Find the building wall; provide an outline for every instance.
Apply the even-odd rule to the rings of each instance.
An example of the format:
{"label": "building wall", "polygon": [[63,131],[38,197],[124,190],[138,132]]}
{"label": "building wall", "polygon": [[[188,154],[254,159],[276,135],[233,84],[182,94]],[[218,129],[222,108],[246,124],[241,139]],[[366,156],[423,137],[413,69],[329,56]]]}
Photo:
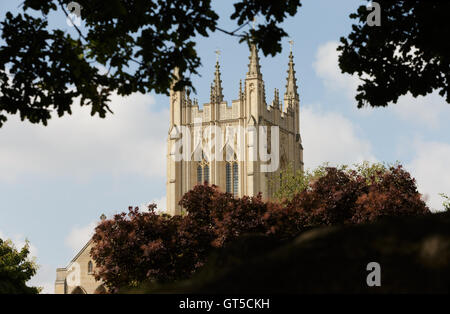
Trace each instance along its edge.
{"label": "building wall", "polygon": [[[92,241],[89,241],[86,245],[76,256],[66,268],[58,268],[56,271],[55,294],[70,294],[74,293],[78,294],[83,293],[87,294],[102,293],[104,292],[103,283],[95,280],[93,273],[95,270],[95,261],[91,258],[89,253],[92,247]],[[91,262],[93,272],[89,272],[88,269],[89,262]]]}

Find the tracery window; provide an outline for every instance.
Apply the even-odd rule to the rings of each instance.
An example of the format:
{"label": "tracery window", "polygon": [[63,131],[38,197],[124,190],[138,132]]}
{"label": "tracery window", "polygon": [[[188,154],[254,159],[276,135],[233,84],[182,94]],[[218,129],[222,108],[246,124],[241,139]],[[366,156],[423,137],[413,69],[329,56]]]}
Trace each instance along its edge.
{"label": "tracery window", "polygon": [[203,152],[202,153],[202,161],[200,161],[197,167],[197,181],[199,184],[203,184],[204,182],[209,183],[210,181],[210,168],[209,163]]}
{"label": "tracery window", "polygon": [[236,197],[239,193],[239,167],[238,163],[235,157],[235,160],[226,162],[226,192],[234,194]]}

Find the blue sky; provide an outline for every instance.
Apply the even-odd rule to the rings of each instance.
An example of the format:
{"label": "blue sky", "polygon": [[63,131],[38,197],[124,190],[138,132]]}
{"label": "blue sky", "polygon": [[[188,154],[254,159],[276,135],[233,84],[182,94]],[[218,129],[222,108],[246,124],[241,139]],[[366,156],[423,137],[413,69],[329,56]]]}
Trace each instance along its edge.
{"label": "blue sky", "polygon": [[[116,113],[105,120],[90,117],[87,110],[77,108],[72,116],[52,120],[48,127],[31,125],[12,116],[0,131],[0,238],[10,237],[20,245],[26,237],[31,241],[33,251],[41,268],[33,283],[44,286],[46,292],[52,292],[56,267],[65,266],[87,240],[99,216],[103,213],[107,215],[126,210],[129,205],[140,205],[154,200],[165,205],[165,144],[168,128],[168,100],[166,96],[150,94],[125,97],[113,97],[112,108]],[[440,209],[440,192],[450,193],[450,124],[450,106],[435,94],[415,99],[410,96],[402,97],[398,104],[385,108],[357,110],[354,98],[357,78],[341,74],[337,66],[337,53],[335,49],[340,37],[350,33],[352,21],[347,16],[365,1],[305,0],[297,15],[285,22],[283,26],[295,42],[293,49],[301,102],[300,128],[304,145],[305,164],[308,169],[326,161],[349,164],[363,160],[392,162],[399,160],[417,179],[419,188],[433,208]],[[225,101],[237,99],[239,80],[246,77],[249,51],[245,44],[238,44],[238,39],[216,32],[207,38],[198,38],[197,48],[203,64],[199,71],[201,77],[193,77],[200,105],[209,101],[209,87],[213,77],[216,50],[221,49],[220,60]],[[261,57],[261,67],[266,86],[267,104],[272,101],[274,87],[284,94],[289,48],[288,39],[284,39],[284,51],[275,57]],[[232,1],[214,1],[214,6],[221,17],[219,24],[223,29],[232,30],[237,26],[228,19],[233,10]],[[16,13],[21,1],[1,1],[0,6],[1,19],[8,10]],[[50,22],[73,33],[62,14],[52,14]]]}

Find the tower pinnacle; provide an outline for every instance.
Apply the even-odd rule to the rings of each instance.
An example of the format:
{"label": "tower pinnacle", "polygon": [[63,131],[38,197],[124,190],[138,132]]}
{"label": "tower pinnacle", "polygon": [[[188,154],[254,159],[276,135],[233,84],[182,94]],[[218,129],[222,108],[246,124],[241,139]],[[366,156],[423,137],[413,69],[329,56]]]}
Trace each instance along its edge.
{"label": "tower pinnacle", "polygon": [[275,88],[274,93],[274,99],[272,103],[272,106],[275,108],[280,109],[279,93],[278,89]]}
{"label": "tower pinnacle", "polygon": [[216,67],[214,79],[213,90],[215,98],[215,102],[219,103],[223,101],[224,96],[223,95],[222,82],[220,74],[220,67],[218,58],[219,58],[220,51],[216,50],[217,59],[216,62],[215,69]]}
{"label": "tower pinnacle", "polygon": [[250,45],[250,54],[249,61],[250,59],[249,68],[249,72],[247,73],[247,77],[252,77],[257,76],[255,77],[260,78],[262,76],[260,71],[260,67],[258,54],[256,46],[253,42]]}
{"label": "tower pinnacle", "polygon": [[289,56],[288,70],[287,73],[288,73],[287,82],[286,86],[285,99],[298,99],[297,86],[296,82],[297,80],[295,76],[296,71],[294,70],[294,66],[292,48],[293,41],[291,40],[290,42],[291,46],[291,50]]}

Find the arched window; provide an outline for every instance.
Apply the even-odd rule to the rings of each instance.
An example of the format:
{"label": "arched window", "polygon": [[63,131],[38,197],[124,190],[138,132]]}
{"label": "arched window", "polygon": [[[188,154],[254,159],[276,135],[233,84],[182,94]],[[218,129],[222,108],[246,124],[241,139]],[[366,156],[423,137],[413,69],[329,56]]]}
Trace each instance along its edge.
{"label": "arched window", "polygon": [[197,170],[197,182],[200,184],[202,184],[202,169],[201,165],[198,165]]}
{"label": "arched window", "polygon": [[226,163],[226,192],[231,193],[237,196],[239,192],[239,167],[237,162],[235,161],[231,161]]}
{"label": "arched window", "polygon": [[235,161],[235,163],[233,163],[233,193],[236,197],[237,196],[239,192],[238,189],[239,176],[238,175],[239,171],[238,170],[238,165]]}
{"label": "arched window", "polygon": [[204,166],[204,181],[207,183],[209,183],[209,166],[208,164]]}
{"label": "arched window", "polygon": [[200,184],[205,183],[203,182],[209,183],[210,179],[210,171],[209,164],[203,152],[202,153],[202,157],[203,157],[202,161],[198,164],[197,169],[197,180],[198,184]]}
{"label": "arched window", "polygon": [[226,191],[227,193],[231,193],[231,183],[232,177],[231,168],[231,164],[227,162],[226,165]]}
{"label": "arched window", "polygon": [[89,261],[88,264],[88,274],[92,274],[93,272],[93,265],[92,261]]}

